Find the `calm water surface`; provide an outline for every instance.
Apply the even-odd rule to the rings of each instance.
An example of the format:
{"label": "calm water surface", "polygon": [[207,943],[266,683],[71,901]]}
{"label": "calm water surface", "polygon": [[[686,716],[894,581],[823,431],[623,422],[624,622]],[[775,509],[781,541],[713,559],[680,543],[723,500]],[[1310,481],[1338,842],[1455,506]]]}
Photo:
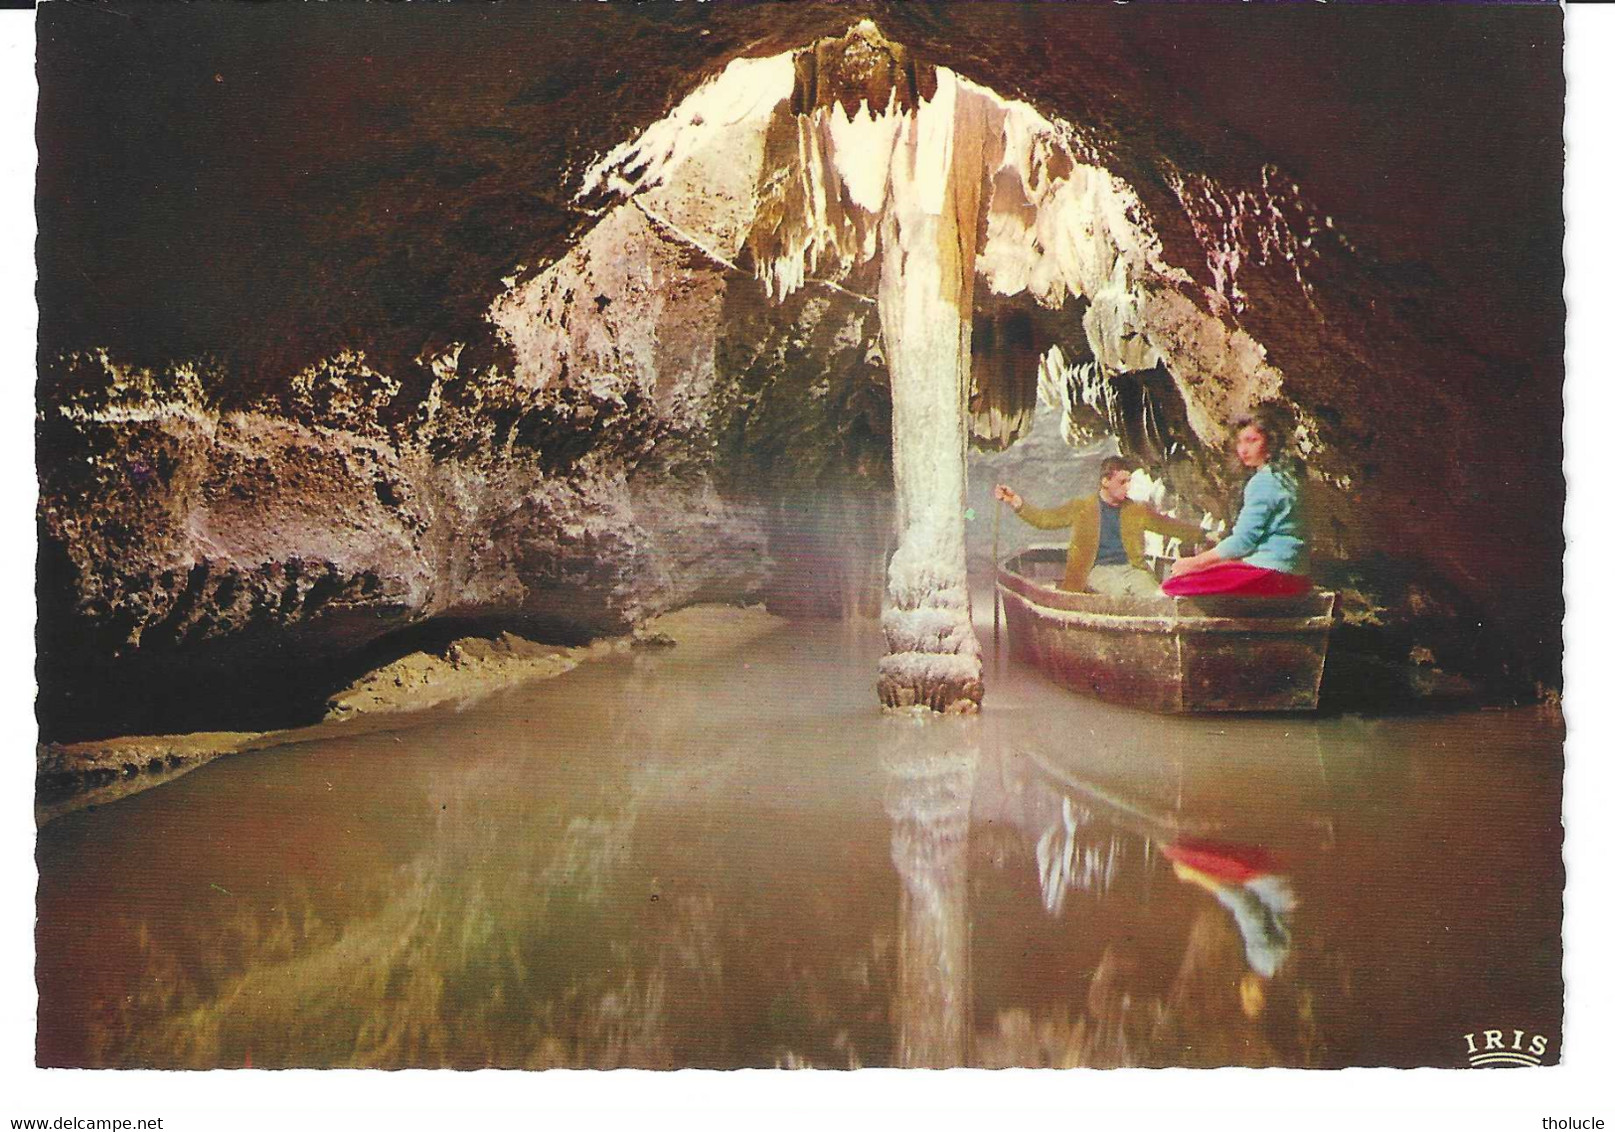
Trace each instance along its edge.
{"label": "calm water surface", "polygon": [[394,733],[359,735],[219,761],[156,790],[49,823],[39,834],[39,1062],[48,1065],[153,1067],[282,1066],[1271,1065],[1464,1065],[1464,1033],[1505,1026],[1547,1035],[1556,1061],[1561,1001],[1560,717],[1536,709],[1396,719],[1163,719],[1080,699],[1007,664],[978,720],[882,717],[871,691],[878,633],[834,623],[793,623],[737,649],[717,632],[670,650],[620,656]]}

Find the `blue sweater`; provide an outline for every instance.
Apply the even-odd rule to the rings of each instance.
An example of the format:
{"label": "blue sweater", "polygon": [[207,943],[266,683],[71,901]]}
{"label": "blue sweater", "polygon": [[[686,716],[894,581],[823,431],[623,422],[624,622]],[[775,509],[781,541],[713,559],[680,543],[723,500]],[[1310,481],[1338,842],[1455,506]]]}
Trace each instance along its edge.
{"label": "blue sweater", "polygon": [[1233,531],[1217,547],[1218,556],[1226,560],[1239,559],[1250,565],[1292,574],[1306,575],[1310,568],[1306,539],[1306,525],[1298,485],[1290,476],[1276,474],[1269,463],[1258,469],[1245,486],[1242,507]]}

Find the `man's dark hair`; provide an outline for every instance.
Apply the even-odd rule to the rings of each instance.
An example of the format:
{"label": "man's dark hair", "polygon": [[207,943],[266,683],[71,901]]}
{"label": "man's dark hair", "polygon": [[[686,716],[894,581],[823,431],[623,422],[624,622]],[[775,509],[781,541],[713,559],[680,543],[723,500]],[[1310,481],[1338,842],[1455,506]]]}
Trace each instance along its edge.
{"label": "man's dark hair", "polygon": [[1132,471],[1136,463],[1119,456],[1108,456],[1102,460],[1099,469],[1099,480],[1102,481],[1118,471]]}

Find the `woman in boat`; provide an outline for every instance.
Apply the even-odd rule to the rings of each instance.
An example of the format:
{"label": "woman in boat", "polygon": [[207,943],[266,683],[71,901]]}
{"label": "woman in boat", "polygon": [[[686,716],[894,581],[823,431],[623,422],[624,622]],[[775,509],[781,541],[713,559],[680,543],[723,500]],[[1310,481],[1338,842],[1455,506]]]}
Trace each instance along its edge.
{"label": "woman in boat", "polygon": [[1232,533],[1220,543],[1199,554],[1177,560],[1161,591],[1172,596],[1219,594],[1286,596],[1310,591],[1308,543],[1301,494],[1302,469],[1287,451],[1287,435],[1275,414],[1258,412],[1236,424],[1236,452],[1242,465],[1253,471],[1245,486],[1241,510]]}

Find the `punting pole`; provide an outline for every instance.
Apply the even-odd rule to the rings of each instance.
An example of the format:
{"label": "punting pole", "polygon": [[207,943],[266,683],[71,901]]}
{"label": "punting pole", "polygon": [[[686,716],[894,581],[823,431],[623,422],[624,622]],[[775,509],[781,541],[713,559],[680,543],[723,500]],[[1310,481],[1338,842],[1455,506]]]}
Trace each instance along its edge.
{"label": "punting pole", "polygon": [[992,583],[994,663],[996,667],[999,662],[1000,628],[1000,597],[998,589],[997,576],[999,568],[999,527],[1003,504],[1003,499],[998,499],[995,506],[992,539]]}

